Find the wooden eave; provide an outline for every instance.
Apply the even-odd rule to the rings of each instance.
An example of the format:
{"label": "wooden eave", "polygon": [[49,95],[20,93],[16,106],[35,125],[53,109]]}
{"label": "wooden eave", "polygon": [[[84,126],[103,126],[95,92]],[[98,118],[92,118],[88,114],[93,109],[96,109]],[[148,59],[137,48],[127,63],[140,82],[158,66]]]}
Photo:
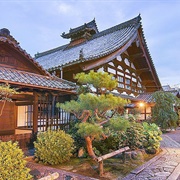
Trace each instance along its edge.
{"label": "wooden eave", "polygon": [[139,28],[138,31],[138,37],[141,49],[142,49],[144,56],[146,60],[146,64],[147,63],[152,76],[154,80],[154,83],[157,88],[157,90],[160,90],[161,86],[161,85],[156,72],[152,61],[148,51],[147,48],[147,47],[144,41],[143,35],[142,28]]}
{"label": "wooden eave", "polygon": [[28,84],[17,82],[10,81],[8,80],[9,81],[4,80],[0,80],[1,83],[5,83],[5,84],[7,83],[13,86],[17,86],[18,89],[18,86],[22,88],[26,88],[34,90],[38,90],[51,91],[57,91],[64,94],[76,94],[76,92],[72,89],[63,89],[55,88],[44,86],[40,86]]}

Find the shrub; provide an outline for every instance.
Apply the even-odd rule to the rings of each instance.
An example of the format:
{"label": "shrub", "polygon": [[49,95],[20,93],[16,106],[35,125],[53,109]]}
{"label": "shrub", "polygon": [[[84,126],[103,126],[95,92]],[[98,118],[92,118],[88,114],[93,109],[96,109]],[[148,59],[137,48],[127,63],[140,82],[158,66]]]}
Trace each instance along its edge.
{"label": "shrub", "polygon": [[96,151],[95,151],[96,155],[100,155],[98,154],[102,155],[106,154],[113,150],[117,150],[119,146],[119,137],[116,135],[111,135],[106,138],[107,139],[101,140],[95,140],[93,143],[93,147],[95,147],[99,154],[96,153]]}
{"label": "shrub", "polygon": [[28,180],[32,179],[32,177],[29,173],[30,169],[29,170],[26,166],[26,161],[22,158],[24,158],[24,155],[21,149],[19,149],[18,144],[17,142],[13,143],[11,141],[7,142],[4,142],[0,141],[0,180]]}
{"label": "shrub", "polygon": [[35,151],[35,155],[36,161],[40,162],[39,161],[44,163],[45,164],[49,164],[54,165],[62,163],[69,160],[72,155],[72,152],[74,148],[74,141],[70,135],[61,130],[55,131],[49,130],[45,132],[41,132],[37,135],[37,139],[35,143],[34,141]]}
{"label": "shrub", "polygon": [[122,138],[124,139],[124,143],[125,145],[130,147],[132,149],[142,148],[143,147],[143,143],[145,139],[144,130],[143,126],[142,125],[142,124],[134,122],[131,122],[131,123],[130,127],[126,130],[125,134],[122,134]]}
{"label": "shrub", "polygon": [[160,142],[162,139],[161,137],[162,133],[158,126],[156,124],[152,123],[153,124],[147,124],[149,123],[145,122],[143,124],[144,129],[144,133],[146,141],[143,144],[144,147],[147,153],[152,153],[154,154],[158,150],[160,146]]}
{"label": "shrub", "polygon": [[111,118],[108,124],[108,128],[106,128],[110,131],[106,134],[110,135],[105,139],[100,141],[97,140],[93,142],[93,146],[95,146],[98,151],[102,154],[106,154],[112,151],[113,149],[113,151],[125,146],[126,144],[127,137],[126,137],[125,133],[128,127],[130,127],[130,125],[129,120],[128,120],[121,116],[117,115],[116,115]]}
{"label": "shrub", "polygon": [[84,138],[82,137],[81,136],[78,132],[77,134],[79,123],[79,121],[77,120],[73,121],[71,121],[70,124],[71,126],[69,127],[71,127],[68,132],[68,134],[70,134],[74,141],[75,148],[74,149],[73,153],[74,155],[78,154],[79,149],[82,148],[86,149],[86,143]]}

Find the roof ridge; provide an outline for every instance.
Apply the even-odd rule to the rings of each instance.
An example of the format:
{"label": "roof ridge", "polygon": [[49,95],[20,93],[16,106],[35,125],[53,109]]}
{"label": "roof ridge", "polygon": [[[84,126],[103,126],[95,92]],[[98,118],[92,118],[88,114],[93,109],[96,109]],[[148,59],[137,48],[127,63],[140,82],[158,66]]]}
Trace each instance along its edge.
{"label": "roof ridge", "polygon": [[138,24],[140,26],[141,23],[140,22],[141,18],[140,13],[138,16],[134,18],[119,24],[112,27],[108,29],[102,31],[94,35],[93,34],[93,38],[95,38],[106,35],[107,34],[108,34],[121,29],[130,25],[131,24],[133,25]]}
{"label": "roof ridge", "polygon": [[39,53],[39,51],[36,55],[35,53],[35,59],[40,57],[46,55],[50,54],[62,49],[64,49],[70,44],[66,44],[55,48],[50,49],[50,50]]}

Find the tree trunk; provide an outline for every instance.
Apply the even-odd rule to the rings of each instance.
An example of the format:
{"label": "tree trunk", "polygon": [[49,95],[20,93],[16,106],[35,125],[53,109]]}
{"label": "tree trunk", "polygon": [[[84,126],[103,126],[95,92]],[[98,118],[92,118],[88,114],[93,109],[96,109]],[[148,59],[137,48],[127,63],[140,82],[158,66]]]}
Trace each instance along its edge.
{"label": "tree trunk", "polygon": [[97,158],[93,150],[92,143],[92,141],[90,137],[88,135],[86,138],[85,136],[86,145],[89,156],[95,160],[97,160]]}

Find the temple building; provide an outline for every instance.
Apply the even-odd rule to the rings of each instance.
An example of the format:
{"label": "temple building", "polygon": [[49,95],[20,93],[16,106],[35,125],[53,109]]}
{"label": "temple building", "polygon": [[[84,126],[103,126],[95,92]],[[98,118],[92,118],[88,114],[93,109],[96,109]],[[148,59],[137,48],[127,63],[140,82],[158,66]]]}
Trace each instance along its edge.
{"label": "temple building", "polygon": [[[128,21],[102,31],[98,30],[95,19],[76,28],[72,28],[66,33],[62,33],[62,38],[69,39],[69,43],[65,45],[40,53],[36,54],[34,59],[22,49],[16,39],[11,35],[9,30],[5,28],[0,30],[0,84],[7,84],[11,87],[17,89],[18,93],[12,96],[12,102],[6,102],[5,106],[0,117],[0,139],[5,140],[9,139],[14,140],[21,139],[21,135],[23,135],[22,139],[26,139],[24,130],[28,131],[30,135],[40,131],[45,131],[50,127],[53,129],[62,129],[68,128],[69,122],[73,117],[68,113],[56,108],[56,102],[64,102],[71,99],[76,95],[76,82],[73,77],[78,73],[83,72],[87,73],[91,70],[98,71],[102,71],[110,73],[118,80],[118,86],[114,94],[131,100],[133,105],[137,106],[139,102],[144,101],[144,94],[149,94],[162,89],[158,76],[147,46],[142,27],[140,14],[138,16]],[[141,114],[143,115],[142,119],[147,119],[151,112],[152,103],[148,103],[143,108]],[[0,107],[3,108],[3,101],[0,101]],[[2,98],[2,94],[0,94],[0,99]],[[127,108],[131,109],[131,105]]]}
{"label": "temple building", "polygon": [[88,73],[90,70],[99,71],[104,71],[113,74],[118,81],[118,86],[117,90],[120,94],[124,93],[128,95],[136,96],[142,93],[154,92],[161,89],[161,84],[148,49],[144,35],[140,15],[128,21],[99,32],[95,19],[76,28],[72,28],[66,33],[62,33],[62,38],[69,39],[69,43],[65,45],[35,55],[35,58],[40,65],[49,72],[61,78],[74,82],[74,75],[80,72],[84,72]]}
{"label": "temple building", "polygon": [[[69,123],[70,118],[68,113],[62,111],[56,108],[56,102],[63,102],[66,100],[70,100],[75,93],[76,86],[74,83],[64,80],[52,75],[48,72],[41,66],[29,55],[23,50],[13,36],[10,35],[10,31],[6,28],[0,29],[0,85],[8,84],[11,88],[15,88],[18,94],[13,94],[11,98],[13,102],[5,102],[5,106],[3,107],[4,104],[3,99],[3,93],[0,89],[0,108],[3,108],[2,113],[0,117],[0,139],[5,140],[9,140],[8,138],[12,139],[17,140],[21,139],[20,135],[24,134],[25,131],[30,133],[26,134],[36,133],[38,131],[45,131],[49,127],[56,129],[65,128]],[[4,135],[12,135],[8,137]]]}

